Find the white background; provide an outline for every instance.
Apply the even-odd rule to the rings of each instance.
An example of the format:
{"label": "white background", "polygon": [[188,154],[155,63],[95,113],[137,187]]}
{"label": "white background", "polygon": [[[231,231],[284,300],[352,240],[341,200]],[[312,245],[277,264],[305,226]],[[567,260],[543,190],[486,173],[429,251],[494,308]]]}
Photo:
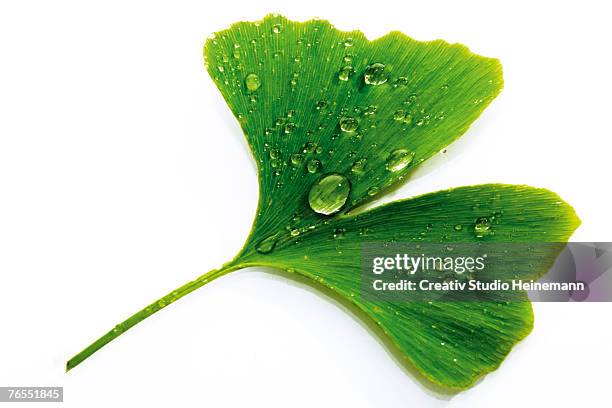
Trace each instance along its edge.
{"label": "white background", "polygon": [[296,20],[324,17],[341,29],[362,29],[370,39],[395,29],[421,40],[442,39],[466,44],[476,53],[501,58],[505,72],[505,90],[457,144],[419,169],[410,183],[383,201],[411,196],[447,187],[487,182],[523,183],[550,188],[574,205],[583,222],[572,239],[576,241],[611,241],[610,164],[611,27],[606,2],[521,2],[351,1],[204,1],[1,1],[0,6],[0,386],[64,385],[66,407],[148,406],[213,407],[421,407],[612,406],[609,384],[612,304],[535,304],[536,321],[533,333],[514,349],[500,368],[470,390],[450,398],[433,395],[399,367],[367,329],[330,300],[305,288],[255,269],[237,272],[193,293],[122,336],[69,374],[63,372],[65,360],[131,313],[174,288],[230,259],[238,251],[250,227],[257,200],[256,171],[238,126],[203,67],[202,46],[206,36],[239,20],[255,20],[274,10]]}

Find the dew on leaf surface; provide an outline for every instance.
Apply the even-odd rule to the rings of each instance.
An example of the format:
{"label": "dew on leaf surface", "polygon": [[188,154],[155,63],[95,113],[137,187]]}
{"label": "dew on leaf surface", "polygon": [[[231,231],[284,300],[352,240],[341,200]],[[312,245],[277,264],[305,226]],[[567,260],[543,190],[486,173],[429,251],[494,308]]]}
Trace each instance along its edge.
{"label": "dew on leaf surface", "polygon": [[245,81],[245,85],[248,91],[252,92],[256,91],[261,85],[261,82],[257,74],[251,73],[246,76]]}
{"label": "dew on leaf surface", "polygon": [[396,172],[401,170],[407,167],[413,160],[415,153],[408,150],[400,148],[392,151],[389,155],[386,162],[386,169],[392,172]]}
{"label": "dew on leaf surface", "polygon": [[491,223],[488,217],[480,217],[476,219],[474,226],[474,232],[476,236],[476,237],[481,238],[488,235],[492,234],[493,232],[491,228]]}
{"label": "dew on leaf surface", "polygon": [[369,85],[379,85],[383,84],[388,81],[388,76],[385,70],[385,65],[381,63],[376,63],[369,65],[366,69],[364,73],[364,82]]}
{"label": "dew on leaf surface", "polygon": [[328,215],[338,212],[343,207],[347,200],[351,189],[350,183],[344,175],[336,173],[330,173],[322,177],[313,184],[309,192],[308,199],[309,204],[312,210],[319,214]]}
{"label": "dew on leaf surface", "polygon": [[339,122],[341,130],[346,133],[351,133],[356,131],[358,127],[359,123],[358,120],[352,117],[342,117]]}
{"label": "dew on leaf surface", "polygon": [[256,248],[257,252],[263,254],[271,253],[276,245],[278,238],[278,234],[274,234],[265,238],[259,242]]}
{"label": "dew on leaf surface", "polygon": [[322,166],[321,162],[317,159],[312,159],[307,163],[306,168],[309,173],[316,173],[320,170]]}

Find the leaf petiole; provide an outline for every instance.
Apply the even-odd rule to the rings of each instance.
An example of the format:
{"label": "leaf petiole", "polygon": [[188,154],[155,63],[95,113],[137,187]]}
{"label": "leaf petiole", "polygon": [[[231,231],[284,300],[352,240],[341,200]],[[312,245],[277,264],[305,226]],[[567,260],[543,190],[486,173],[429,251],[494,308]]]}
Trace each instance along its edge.
{"label": "leaf petiole", "polygon": [[214,280],[226,274],[236,270],[241,269],[244,265],[237,265],[230,262],[217,269],[212,270],[189,282],[183,285],[134,314],[99,338],[83,350],[71,358],[66,364],[66,372],[77,366],[107,344],[118,337],[125,332],[145,319],[186,295]]}

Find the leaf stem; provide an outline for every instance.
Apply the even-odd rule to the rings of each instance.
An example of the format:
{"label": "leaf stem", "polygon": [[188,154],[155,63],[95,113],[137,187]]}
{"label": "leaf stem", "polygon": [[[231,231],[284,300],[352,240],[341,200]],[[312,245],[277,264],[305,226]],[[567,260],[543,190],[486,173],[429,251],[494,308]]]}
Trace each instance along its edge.
{"label": "leaf stem", "polygon": [[107,344],[125,332],[145,319],[186,295],[214,280],[230,272],[234,271],[243,267],[242,265],[236,265],[230,262],[219,269],[215,269],[208,272],[176,289],[165,296],[150,304],[121,323],[117,324],[114,328],[96,340],[83,350],[71,358],[66,364],[66,371],[70,370],[78,365],[88,358]]}

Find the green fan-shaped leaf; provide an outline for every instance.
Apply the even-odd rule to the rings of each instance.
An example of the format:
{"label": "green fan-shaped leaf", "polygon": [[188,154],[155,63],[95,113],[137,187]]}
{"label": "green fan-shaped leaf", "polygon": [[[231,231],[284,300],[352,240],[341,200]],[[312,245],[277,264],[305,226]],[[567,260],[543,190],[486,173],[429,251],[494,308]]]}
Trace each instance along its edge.
{"label": "green fan-shaped leaf", "polygon": [[[465,243],[484,241],[474,232],[475,220],[482,217],[493,219],[486,242],[565,242],[579,223],[572,209],[556,195],[546,190],[523,186],[497,185],[481,185],[438,192],[411,199],[394,202],[354,216],[344,216],[309,232],[305,236],[279,242],[273,251],[266,255],[254,254],[254,259],[244,259],[248,264],[279,267],[307,277],[352,304],[387,336],[403,357],[417,368],[421,374],[436,384],[453,389],[464,389],[485,373],[497,368],[514,344],[530,332],[533,321],[530,303],[526,301],[512,302],[376,302],[364,300],[361,295],[361,245],[366,242]],[[521,256],[495,270],[497,276],[539,276],[549,268],[556,254],[546,250],[544,256]]]}
{"label": "green fan-shaped leaf", "polygon": [[[507,302],[385,302],[365,300],[360,294],[361,247],[364,243],[381,242],[473,243],[477,242],[565,242],[580,222],[571,207],[550,191],[529,187],[496,184],[459,188],[395,202],[359,214],[356,208],[402,182],[413,168],[459,137],[500,91],[503,83],[500,62],[473,54],[465,46],[438,41],[418,42],[396,31],[370,42],[359,31],[341,32],[322,19],[299,24],[273,14],[256,23],[237,23],[206,41],[204,60],[209,72],[242,127],[258,165],[260,197],[256,218],[246,244],[233,261],[196,279],[151,304],[111,330],[68,362],[67,369],[73,368],[123,332],[188,293],[229,272],[249,266],[269,266],[285,270],[351,306],[357,315],[375,328],[386,343],[429,382],[456,391],[470,386],[481,376],[497,368],[514,344],[530,332],[534,320],[529,301]],[[537,276],[545,272],[556,254],[516,261],[494,272],[500,276]],[[486,237],[475,232],[479,219],[491,220]]]}
{"label": "green fan-shaped leaf", "polygon": [[[289,226],[293,229],[306,228],[322,220],[305,205],[310,185],[323,174],[340,173],[349,179],[352,189],[342,212],[348,211],[402,180],[412,168],[437,152],[460,136],[500,91],[503,83],[500,64],[497,60],[477,56],[462,45],[450,45],[444,41],[418,42],[396,31],[370,43],[360,31],[341,32],[322,19],[298,24],[280,16],[269,16],[259,23],[237,23],[206,42],[205,59],[208,70],[242,127],[259,167],[261,202],[253,236],[277,233],[278,226]],[[365,83],[368,74],[375,79]]]}

